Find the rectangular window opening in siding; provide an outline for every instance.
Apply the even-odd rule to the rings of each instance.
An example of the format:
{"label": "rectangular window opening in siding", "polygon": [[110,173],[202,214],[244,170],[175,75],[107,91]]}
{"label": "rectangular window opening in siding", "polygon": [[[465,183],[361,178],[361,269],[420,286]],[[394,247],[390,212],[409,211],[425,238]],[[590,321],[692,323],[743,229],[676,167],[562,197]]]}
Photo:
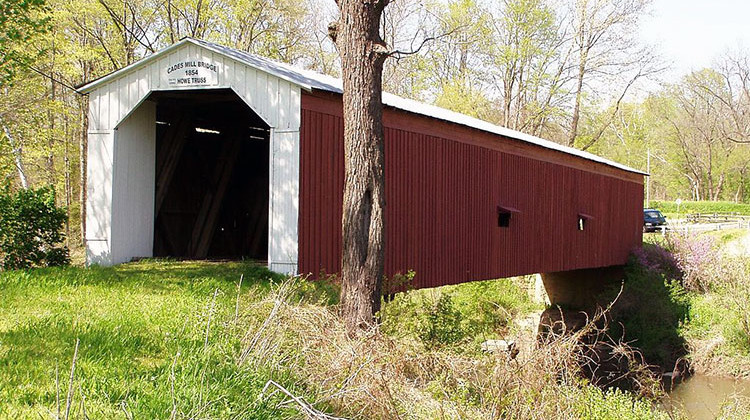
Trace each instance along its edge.
{"label": "rectangular window opening in siding", "polygon": [[516,209],[511,207],[503,206],[497,206],[498,222],[498,227],[509,228],[511,219],[514,213],[521,213]]}

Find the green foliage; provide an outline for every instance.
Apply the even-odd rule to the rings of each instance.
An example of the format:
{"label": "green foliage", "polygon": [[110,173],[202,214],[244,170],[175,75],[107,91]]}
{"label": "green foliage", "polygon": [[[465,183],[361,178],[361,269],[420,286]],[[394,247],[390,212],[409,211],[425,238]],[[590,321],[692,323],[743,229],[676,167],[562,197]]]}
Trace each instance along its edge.
{"label": "green foliage", "polygon": [[668,413],[660,411],[650,401],[638,399],[633,395],[615,388],[604,390],[592,386],[588,386],[581,389],[577,394],[577,410],[581,420],[602,420],[607,419],[630,420],[635,420],[668,419],[672,418]]}
{"label": "green foliage", "polygon": [[717,269],[718,275],[713,288],[716,292],[716,298],[719,308],[713,308],[714,311],[723,312],[720,323],[724,328],[724,335],[732,346],[744,355],[750,355],[750,258],[744,257],[725,257]]}
{"label": "green foliage", "polygon": [[688,341],[692,350],[691,361],[697,370],[719,375],[746,377],[750,374],[750,301],[750,260],[746,257],[733,257],[723,261],[717,269],[718,275],[710,292],[702,294],[694,293],[690,295],[691,300],[689,322],[684,325],[681,331]]}
{"label": "green foliage", "polygon": [[[494,337],[505,338],[514,317],[539,308],[531,302],[517,279],[502,279],[498,280],[481,281],[441,287],[433,289],[410,291],[396,294],[394,301],[385,303],[380,314],[382,321],[382,330],[391,335],[414,335],[429,349],[472,340],[483,340]],[[523,277],[520,282],[527,280]]]}
{"label": "green foliage", "polygon": [[[691,352],[689,357],[696,370],[724,375],[747,376],[750,372],[750,363],[747,356],[750,355],[750,292],[750,260],[747,256],[722,253],[715,249],[716,256],[702,270],[702,276],[709,280],[709,286],[698,291],[686,293],[689,311],[686,320],[679,329],[679,334],[688,341]],[[699,243],[715,235],[709,233],[695,236],[692,240]],[[724,244],[737,236],[735,232],[730,232],[729,239],[723,240]]]}
{"label": "green foliage", "polygon": [[42,13],[46,10],[45,0],[3,0],[0,4],[0,87],[11,79],[19,67],[26,65],[35,57],[30,53],[34,50],[26,45],[36,34],[44,32],[48,29],[49,18]]}
{"label": "green foliage", "polygon": [[434,348],[455,343],[465,338],[465,331],[462,326],[462,314],[455,306],[449,294],[441,294],[434,303],[427,300],[423,301],[422,311],[424,315],[419,321],[417,327],[417,335],[427,348]]}
{"label": "green foliage", "polygon": [[524,287],[530,281],[530,277],[520,277],[518,278],[473,282],[452,286],[446,286],[445,291],[453,295],[453,301],[461,310],[469,333],[475,336],[480,335],[491,335],[500,334],[507,331],[513,321],[517,316],[543,308],[539,305],[532,303]]}
{"label": "green foliage", "polygon": [[0,196],[0,253],[3,269],[15,269],[28,268],[34,266],[52,266],[69,264],[68,250],[62,243],[64,239],[62,228],[67,216],[64,209],[56,207],[54,189],[47,187],[38,189],[20,190],[14,193],[6,188]]}
{"label": "green foliage", "polygon": [[[750,215],[750,204],[737,203],[722,201],[683,201],[679,207],[679,213],[683,215],[690,213],[736,213],[740,215]],[[678,210],[676,202],[672,201],[662,201],[652,200],[649,206],[660,210],[664,213],[678,214]]]}
{"label": "green foliage", "polygon": [[275,418],[288,415],[275,406],[281,400],[276,396],[259,397],[267,380],[273,379],[298,393],[292,373],[239,365],[234,359],[244,332],[242,318],[234,320],[240,273],[245,275],[239,297],[241,309],[250,300],[258,299],[268,293],[271,279],[278,281],[280,277],[264,268],[247,263],[189,263],[146,261],[111,268],[90,268],[62,267],[0,273],[0,363],[0,418],[38,418],[56,411],[56,373],[64,405],[75,341],[80,339],[74,386],[72,418],[83,418],[81,406],[84,395],[87,418],[167,418],[174,409],[176,418]]}
{"label": "green foliage", "polygon": [[322,306],[328,306],[335,305],[339,303],[341,288],[336,276],[329,276],[321,275],[317,280],[309,281],[303,278],[299,283],[295,289],[298,300]]}
{"label": "green foliage", "polygon": [[[640,349],[647,362],[671,369],[676,360],[686,353],[686,343],[680,333],[681,326],[689,320],[690,298],[680,284],[678,273],[671,264],[662,262],[664,252],[659,246],[651,246],[644,252],[657,255],[657,257],[644,259],[636,255],[631,257],[626,267],[626,276],[622,294],[611,312],[610,332],[613,337],[620,337]],[[610,291],[605,298],[609,302],[618,293],[619,289]]]}
{"label": "green foliage", "polygon": [[435,100],[436,105],[450,110],[481,119],[489,119],[488,111],[491,109],[491,102],[483,93],[473,88],[470,82],[466,81],[464,77],[459,77],[443,84],[441,93]]}

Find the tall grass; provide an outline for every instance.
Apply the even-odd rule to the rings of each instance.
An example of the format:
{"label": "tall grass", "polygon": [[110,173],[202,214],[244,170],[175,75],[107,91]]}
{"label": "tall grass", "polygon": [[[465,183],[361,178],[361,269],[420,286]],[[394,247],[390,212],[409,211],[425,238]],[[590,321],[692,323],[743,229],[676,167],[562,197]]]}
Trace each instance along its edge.
{"label": "tall grass", "polygon": [[300,375],[299,389],[307,390],[307,397],[300,402],[290,397],[279,406],[312,408],[316,414],[309,417],[329,415],[366,419],[501,418],[536,419],[621,418],[625,419],[668,418],[652,407],[650,402],[619,391],[602,391],[586,383],[579,374],[583,351],[581,338],[587,331],[557,336],[533,351],[523,352],[516,357],[458,350],[454,346],[430,347],[413,334],[388,334],[378,331],[355,337],[349,336],[334,307],[327,307],[294,298],[297,283],[284,283],[262,300],[251,304],[246,313],[254,315],[245,319],[248,326],[239,360],[239,364],[276,371],[290,369]]}
{"label": "tall grass", "polygon": [[[735,230],[726,236],[714,234],[682,235],[673,233],[658,239],[658,244],[644,244],[644,251],[659,249],[662,265],[672,267],[667,270],[654,266],[654,261],[643,266],[648,269],[643,274],[650,275],[661,273],[671,284],[677,302],[682,302],[688,311],[676,330],[677,334],[687,342],[689,351],[688,358],[697,373],[750,378],[750,256],[724,252],[724,248],[739,236]],[[652,331],[656,325],[663,325],[647,322]],[[664,317],[654,317],[663,321]]]}

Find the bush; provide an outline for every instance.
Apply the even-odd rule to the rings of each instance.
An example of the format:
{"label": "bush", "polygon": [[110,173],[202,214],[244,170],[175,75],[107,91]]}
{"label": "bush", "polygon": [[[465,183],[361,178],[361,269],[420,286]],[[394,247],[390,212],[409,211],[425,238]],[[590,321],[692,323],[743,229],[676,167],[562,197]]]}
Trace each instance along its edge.
{"label": "bush", "polygon": [[736,257],[723,260],[720,267],[721,275],[715,280],[715,288],[718,293],[718,301],[726,311],[722,323],[730,342],[746,354],[750,353],[750,260],[746,257]]}
{"label": "bush", "polygon": [[463,339],[466,335],[462,325],[462,314],[455,306],[450,294],[441,294],[433,303],[427,300],[423,302],[425,315],[420,321],[417,328],[417,335],[427,348],[435,348],[445,345],[453,344]]}
{"label": "bush", "polygon": [[713,237],[706,235],[692,235],[670,234],[667,238],[667,247],[674,255],[677,265],[682,273],[681,282],[685,290],[704,293],[709,291],[711,284],[718,275],[717,269],[720,265],[720,255],[715,246],[715,241]]}
{"label": "bush", "polygon": [[433,349],[448,345],[473,341],[475,345],[460,346],[466,349],[478,348],[479,343],[492,338],[505,338],[513,327],[512,322],[519,315],[542,308],[538,305],[532,303],[522,285],[528,278],[479,281],[439,287],[434,289],[410,290],[403,293],[397,293],[391,301],[385,302],[379,315],[382,322],[380,330],[391,336],[404,336],[411,335],[418,339],[428,348]]}
{"label": "bush", "polygon": [[[647,362],[671,369],[679,358],[686,354],[686,343],[679,330],[689,316],[690,300],[680,282],[679,271],[675,266],[675,262],[668,251],[657,245],[644,244],[642,249],[634,251],[627,265],[624,287],[621,297],[612,309],[611,335],[618,337],[640,349]],[[617,290],[612,290],[605,298],[608,302],[616,295]]]}
{"label": "bush", "polygon": [[53,266],[70,264],[68,249],[63,244],[64,236],[61,230],[66,219],[66,213],[64,209],[56,207],[54,190],[48,186],[38,189],[21,190],[15,193],[6,188],[0,195],[0,255],[3,269],[21,269],[36,266]]}

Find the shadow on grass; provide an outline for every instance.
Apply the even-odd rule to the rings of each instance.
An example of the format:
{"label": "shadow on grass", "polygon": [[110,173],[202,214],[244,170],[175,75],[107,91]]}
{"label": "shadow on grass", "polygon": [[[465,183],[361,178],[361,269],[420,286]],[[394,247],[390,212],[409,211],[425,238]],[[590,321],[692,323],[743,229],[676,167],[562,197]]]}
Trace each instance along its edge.
{"label": "shadow on grass", "polygon": [[37,286],[54,285],[80,286],[85,285],[113,285],[128,286],[137,285],[154,290],[165,290],[176,287],[188,286],[201,293],[211,292],[216,288],[229,290],[237,284],[241,275],[244,275],[243,288],[254,287],[269,288],[271,282],[283,281],[284,276],[270,271],[265,267],[251,261],[182,261],[151,259],[108,267],[93,266],[89,267],[54,267],[0,272],[0,288],[18,285],[26,286],[32,284]]}

